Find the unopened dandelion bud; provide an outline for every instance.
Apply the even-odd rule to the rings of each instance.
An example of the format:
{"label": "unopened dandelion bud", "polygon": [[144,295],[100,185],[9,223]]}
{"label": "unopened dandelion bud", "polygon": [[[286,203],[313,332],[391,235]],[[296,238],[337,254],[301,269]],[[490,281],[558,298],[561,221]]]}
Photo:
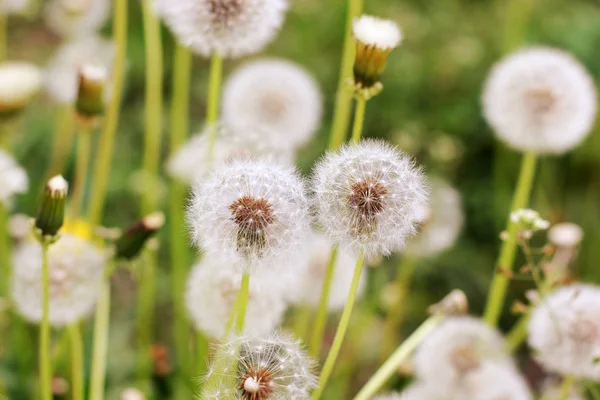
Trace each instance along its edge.
{"label": "unopened dandelion bud", "polygon": [[356,94],[369,98],[379,93],[383,89],[380,79],[386,67],[389,54],[397,47],[402,39],[402,33],[395,22],[370,16],[364,15],[359,18],[355,19],[353,25],[353,32],[356,42],[356,55],[354,67],[354,83]]}
{"label": "unopened dandelion bud", "polygon": [[440,302],[430,306],[428,310],[430,314],[457,315],[467,314],[468,310],[468,300],[464,292],[461,290],[456,289],[451,292],[445,297]]}
{"label": "unopened dandelion bud", "polygon": [[58,175],[50,179],[47,184],[41,201],[39,210],[35,221],[35,225],[37,232],[41,238],[54,238],[63,225],[68,187],[68,183],[62,176]]}
{"label": "unopened dandelion bud", "polygon": [[156,212],[145,217],[140,221],[128,228],[115,243],[116,251],[116,258],[130,260],[138,256],[149,240],[164,224],[164,214],[161,212]]}
{"label": "unopened dandelion bud", "polygon": [[33,65],[27,63],[15,62],[6,62],[0,64],[0,121],[5,120],[9,120],[20,115],[35,96],[40,91],[42,83],[42,76],[40,70]]}
{"label": "unopened dandelion bud", "polygon": [[104,110],[105,88],[108,78],[107,69],[102,65],[85,64],[79,70],[79,82],[77,98],[75,108],[80,121],[88,123],[92,123],[104,115]]}

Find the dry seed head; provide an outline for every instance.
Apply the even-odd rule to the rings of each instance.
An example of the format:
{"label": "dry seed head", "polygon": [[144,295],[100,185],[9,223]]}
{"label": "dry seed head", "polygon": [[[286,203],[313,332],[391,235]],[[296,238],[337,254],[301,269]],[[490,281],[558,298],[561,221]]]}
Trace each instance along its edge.
{"label": "dry seed head", "polygon": [[42,74],[39,68],[31,64],[20,62],[5,62],[0,64],[0,122],[4,119],[9,119],[20,114],[36,95],[40,91],[42,83]]}

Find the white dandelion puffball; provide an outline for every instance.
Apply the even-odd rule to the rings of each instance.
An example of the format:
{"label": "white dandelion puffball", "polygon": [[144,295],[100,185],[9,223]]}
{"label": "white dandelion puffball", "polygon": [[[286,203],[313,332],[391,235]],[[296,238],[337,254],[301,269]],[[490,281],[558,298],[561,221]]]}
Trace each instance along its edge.
{"label": "white dandelion puffball", "polygon": [[[49,272],[50,292],[49,319],[52,326],[61,326],[76,322],[90,314],[94,308],[102,283],[106,258],[104,253],[97,247],[88,241],[74,236],[65,234],[54,244],[49,247]],[[42,318],[42,250],[38,241],[30,240],[19,245],[15,250],[13,257],[14,272],[12,278],[12,298],[17,312],[27,320],[38,324]]]}
{"label": "white dandelion puffball", "polygon": [[211,161],[208,163],[207,152],[210,127],[205,127],[202,133],[191,137],[188,142],[172,155],[167,161],[166,169],[170,176],[190,185],[206,177],[208,171],[212,168],[233,160],[237,158],[268,158],[293,165],[294,159],[294,154],[286,148],[277,147],[277,143],[264,139],[259,132],[244,131],[238,132],[221,123],[211,129],[217,129]]}
{"label": "white dandelion puffball", "polygon": [[600,287],[582,284],[577,284],[558,289],[549,295],[533,310],[529,326],[528,343],[536,353],[536,359],[549,371],[565,375],[596,380],[600,379],[600,326]]}
{"label": "white dandelion puffball", "polygon": [[[45,86],[48,93],[54,100],[60,103],[72,103],[76,100],[78,89],[78,74],[79,70],[82,66],[92,64],[104,68],[108,71],[112,71],[112,63],[114,58],[115,48],[113,42],[102,38],[98,36],[86,36],[67,43],[60,48],[48,66],[46,72]],[[110,83],[105,93],[107,100],[110,95]]]}
{"label": "white dandelion puffball", "polygon": [[274,59],[263,59],[246,63],[234,72],[223,88],[222,117],[225,123],[235,130],[241,132],[247,131],[259,133],[264,140],[277,143],[282,147],[293,148],[307,143],[319,128],[322,112],[322,96],[318,85],[312,75],[301,66],[284,60]]}
{"label": "white dandelion puffball", "polygon": [[39,68],[31,64],[23,62],[4,62],[0,64],[0,115],[5,114],[21,111],[40,90],[42,85],[42,74]]}
{"label": "white dandelion puffball", "polygon": [[25,12],[30,6],[32,0],[0,0],[0,13],[5,15],[10,14],[19,14]]}
{"label": "white dandelion puffball", "polygon": [[[221,338],[225,334],[226,322],[241,286],[242,272],[226,260],[209,256],[206,256],[193,268],[188,280],[186,296],[186,304],[188,312],[197,329],[202,331],[214,338]],[[264,282],[259,276],[253,275],[250,280],[249,297],[244,334],[250,334],[254,336],[262,336],[268,334],[276,328],[282,320],[287,307],[282,295],[282,291],[272,287],[271,281]]]}
{"label": "white dandelion puffball", "polygon": [[512,360],[506,349],[504,341],[501,335],[482,321],[472,317],[465,316],[448,318],[429,335],[425,338],[415,353],[414,360],[415,375],[424,380],[433,380],[439,383],[440,387],[448,387],[457,382],[467,374],[480,368],[487,363],[494,363],[512,366]]}
{"label": "white dandelion puffball", "polygon": [[210,384],[211,372],[222,374],[218,383],[207,385],[201,398],[205,400],[220,400],[224,399],[247,400],[310,400],[310,391],[316,387],[317,379],[314,373],[315,363],[302,347],[300,341],[279,332],[265,338],[247,337],[240,337],[218,346],[216,355],[224,355],[238,362],[236,368],[228,367],[224,373],[211,367],[206,378]]}
{"label": "white dandelion puffball", "polygon": [[[458,400],[533,400],[533,396],[527,383],[517,370],[511,366],[490,363],[482,366],[482,367],[469,373],[459,382],[457,391],[460,395],[455,398]],[[437,381],[436,386],[432,385],[432,389],[437,386]],[[443,393],[442,389],[439,393]]]}
{"label": "white dandelion puffball", "polygon": [[65,37],[82,37],[96,32],[106,23],[111,13],[112,0],[52,0],[47,3],[45,10],[45,20],[48,27],[58,34]]}
{"label": "white dandelion puffball", "polygon": [[28,190],[29,182],[28,176],[25,170],[17,164],[17,163],[11,155],[0,149],[0,202],[6,206],[10,206],[13,196],[17,194],[24,193]]}
{"label": "white dandelion puffball", "polygon": [[568,222],[564,222],[553,225],[548,232],[548,240],[554,245],[560,248],[573,248],[578,246],[583,239],[584,235],[583,229],[579,225]]}
{"label": "white dandelion puffball", "polygon": [[300,244],[305,243],[310,232],[311,219],[309,213],[309,205],[303,181],[293,167],[267,160],[237,159],[214,170],[207,179],[197,183],[193,188],[193,194],[188,213],[188,222],[194,243],[210,254],[219,254],[253,271],[264,268],[285,268],[290,258],[300,250]]}
{"label": "white dandelion puffball", "polygon": [[384,50],[396,48],[400,43],[402,39],[402,34],[398,26],[395,22],[389,20],[385,20],[371,16],[363,15],[360,17],[353,20],[353,34],[357,40],[364,44],[364,45],[371,46]]}
{"label": "white dandelion puffball", "polygon": [[530,151],[538,153],[564,153],[582,142],[593,127],[597,108],[596,91],[593,80],[582,65],[568,53],[555,49],[539,47],[521,50],[508,56],[494,67],[488,79],[483,94],[483,107],[486,118],[498,137],[509,146],[521,151]]}
{"label": "white dandelion puffball", "polygon": [[283,23],[287,6],[287,0],[158,0],[158,11],[180,42],[194,52],[207,57],[215,53],[223,57],[235,57],[247,55],[258,52],[274,39]]}
{"label": "white dandelion puffball", "polygon": [[422,257],[433,256],[442,252],[452,247],[460,234],[464,219],[464,214],[462,209],[460,193],[455,189],[446,183],[438,179],[431,180],[431,187],[430,204],[422,208],[421,215],[419,233],[407,242],[406,247],[403,252],[413,257]]}
{"label": "white dandelion puffball", "polygon": [[320,160],[314,169],[312,184],[315,194],[314,199],[318,222],[333,241],[355,252],[364,251],[367,258],[385,255],[402,248],[407,238],[415,233],[420,211],[426,204],[428,193],[423,174],[411,159],[396,148],[382,141],[366,140],[359,144],[346,145],[336,152],[329,152]]}

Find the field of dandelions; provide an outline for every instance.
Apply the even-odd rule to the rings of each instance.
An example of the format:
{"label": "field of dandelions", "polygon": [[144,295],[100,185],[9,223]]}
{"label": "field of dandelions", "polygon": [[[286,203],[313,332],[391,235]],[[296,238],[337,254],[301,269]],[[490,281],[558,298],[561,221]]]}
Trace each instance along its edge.
{"label": "field of dandelions", "polygon": [[447,0],[432,2],[413,0],[0,0],[0,400],[151,400],[600,400],[600,126],[597,122],[597,82],[600,77],[600,4],[590,0]]}

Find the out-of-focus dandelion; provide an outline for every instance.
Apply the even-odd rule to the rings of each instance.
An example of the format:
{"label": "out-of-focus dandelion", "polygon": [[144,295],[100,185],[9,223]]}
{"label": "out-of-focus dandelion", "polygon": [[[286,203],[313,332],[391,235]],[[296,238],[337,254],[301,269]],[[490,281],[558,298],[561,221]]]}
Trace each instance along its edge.
{"label": "out-of-focus dandelion", "polygon": [[7,207],[11,205],[13,197],[17,194],[24,193],[28,190],[29,181],[28,176],[25,170],[17,164],[16,160],[11,155],[0,149],[0,202]]}
{"label": "out-of-focus dandelion", "polygon": [[524,239],[530,239],[535,232],[546,230],[550,227],[550,223],[542,218],[537,211],[530,209],[519,209],[510,213],[510,219],[511,223],[515,224],[520,235]]}
{"label": "out-of-focus dandelion", "polygon": [[42,85],[42,75],[40,69],[32,64],[21,62],[5,62],[0,64],[0,121],[12,118],[19,115],[26,107],[40,90]]}
{"label": "out-of-focus dandelion", "polygon": [[166,218],[162,212],[156,212],[148,215],[127,229],[115,242],[115,258],[122,260],[131,260],[139,256],[147,243],[163,226]]}
{"label": "out-of-focus dandelion", "polygon": [[68,187],[68,183],[61,175],[52,177],[47,183],[39,207],[35,221],[35,227],[34,231],[40,241],[44,244],[50,243],[56,239],[59,231],[63,227]]}
{"label": "out-of-focus dandelion", "polygon": [[48,27],[58,34],[65,37],[78,38],[94,33],[100,29],[106,22],[110,15],[112,1],[108,0],[52,0],[47,3],[45,10],[45,20]]}
{"label": "out-of-focus dandelion", "polygon": [[584,233],[581,227],[576,224],[568,222],[564,222],[553,225],[548,231],[548,238],[550,243],[560,248],[574,248],[578,246],[583,239]]}
{"label": "out-of-focus dandelion", "polygon": [[292,150],[310,140],[319,127],[322,111],[322,97],[318,84],[310,73],[300,66],[284,60],[274,59],[262,59],[245,64],[233,73],[224,86],[222,108],[222,119],[229,127],[240,135],[245,133],[259,135],[263,141],[273,143],[278,147]]}
{"label": "out-of-focus dandelion", "polygon": [[25,12],[29,8],[31,4],[31,0],[0,0],[0,14],[8,15],[9,14],[20,14]]}
{"label": "out-of-focus dandelion", "polygon": [[120,397],[121,400],[145,400],[146,398],[142,391],[138,389],[134,388],[127,388],[121,392]]}
{"label": "out-of-focus dandelion", "polygon": [[93,127],[104,114],[105,97],[105,88],[107,84],[108,76],[108,71],[104,65],[85,64],[80,67],[78,74],[78,89],[75,106],[76,113],[81,123]]}

